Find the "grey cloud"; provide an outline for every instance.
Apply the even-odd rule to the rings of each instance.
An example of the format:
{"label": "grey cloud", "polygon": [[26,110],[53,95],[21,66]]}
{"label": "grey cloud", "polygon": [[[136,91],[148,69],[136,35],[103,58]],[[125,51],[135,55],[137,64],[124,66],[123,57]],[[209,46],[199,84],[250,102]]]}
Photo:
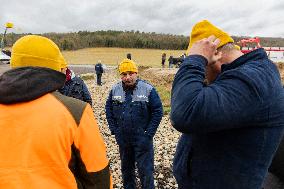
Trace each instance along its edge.
{"label": "grey cloud", "polygon": [[208,1],[178,0],[173,1],[169,0],[135,0],[131,1],[127,0],[83,0],[77,1],[59,0],[55,1],[43,0],[24,0],[20,1],[16,0],[10,0],[5,2],[5,6],[0,6],[0,23],[2,26],[8,21],[14,22],[15,27],[14,32],[25,33],[66,32],[84,30],[92,31],[97,30],[136,30],[148,32],[178,34],[189,35],[192,27],[195,23],[203,19],[208,19],[214,24],[223,29],[232,35],[252,35],[278,37],[283,37],[284,20],[282,14],[284,7],[284,3],[276,0],[267,1],[263,0],[233,0],[229,1],[223,0]]}

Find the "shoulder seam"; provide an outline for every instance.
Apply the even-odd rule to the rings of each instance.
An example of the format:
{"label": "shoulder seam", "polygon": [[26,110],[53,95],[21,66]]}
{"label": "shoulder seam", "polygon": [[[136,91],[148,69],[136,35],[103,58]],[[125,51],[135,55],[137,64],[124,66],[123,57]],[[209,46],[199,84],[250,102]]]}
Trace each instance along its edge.
{"label": "shoulder seam", "polygon": [[87,105],[87,103],[77,99],[63,95],[60,93],[56,91],[51,94],[56,97],[56,99],[62,103],[67,109],[70,113],[74,119],[77,125],[78,126],[79,126],[83,113]]}

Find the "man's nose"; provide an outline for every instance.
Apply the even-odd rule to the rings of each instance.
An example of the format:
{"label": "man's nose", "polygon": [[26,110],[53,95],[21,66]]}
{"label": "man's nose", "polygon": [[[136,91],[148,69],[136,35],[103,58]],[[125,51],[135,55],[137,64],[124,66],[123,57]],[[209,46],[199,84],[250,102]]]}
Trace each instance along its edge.
{"label": "man's nose", "polygon": [[130,75],[128,73],[126,76],[127,81],[129,78],[130,80]]}

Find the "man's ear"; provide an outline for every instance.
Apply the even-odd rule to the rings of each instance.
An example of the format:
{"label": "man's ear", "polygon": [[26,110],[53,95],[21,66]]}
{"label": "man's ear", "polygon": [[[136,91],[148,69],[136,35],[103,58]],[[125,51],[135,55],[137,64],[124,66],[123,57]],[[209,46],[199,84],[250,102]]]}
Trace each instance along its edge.
{"label": "man's ear", "polygon": [[214,55],[212,60],[214,61],[212,62],[216,62],[221,60],[222,58],[222,51],[216,51]]}

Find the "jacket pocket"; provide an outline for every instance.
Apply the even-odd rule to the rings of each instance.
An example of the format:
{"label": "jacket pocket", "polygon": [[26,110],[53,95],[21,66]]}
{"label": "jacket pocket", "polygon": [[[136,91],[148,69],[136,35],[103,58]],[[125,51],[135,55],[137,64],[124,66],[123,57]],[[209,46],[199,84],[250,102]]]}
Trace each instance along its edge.
{"label": "jacket pocket", "polygon": [[146,151],[151,148],[152,144],[153,144],[153,140],[151,136],[147,135],[144,130],[145,129],[140,128],[139,131],[138,135],[137,133],[136,142],[137,146],[141,148],[142,149],[146,150]]}
{"label": "jacket pocket", "polygon": [[133,114],[135,114],[137,116],[141,117],[142,115],[142,109],[141,102],[135,101],[136,102],[132,102],[132,110]]}
{"label": "jacket pocket", "polygon": [[132,103],[132,108],[133,114],[141,119],[142,117],[143,119],[141,120],[148,120],[149,116],[149,114],[148,116],[149,112],[147,102],[143,101],[136,101]]}
{"label": "jacket pocket", "polygon": [[114,118],[119,119],[121,119],[122,113],[123,110],[121,106],[122,106],[121,103],[117,102],[113,102],[113,112]]}

